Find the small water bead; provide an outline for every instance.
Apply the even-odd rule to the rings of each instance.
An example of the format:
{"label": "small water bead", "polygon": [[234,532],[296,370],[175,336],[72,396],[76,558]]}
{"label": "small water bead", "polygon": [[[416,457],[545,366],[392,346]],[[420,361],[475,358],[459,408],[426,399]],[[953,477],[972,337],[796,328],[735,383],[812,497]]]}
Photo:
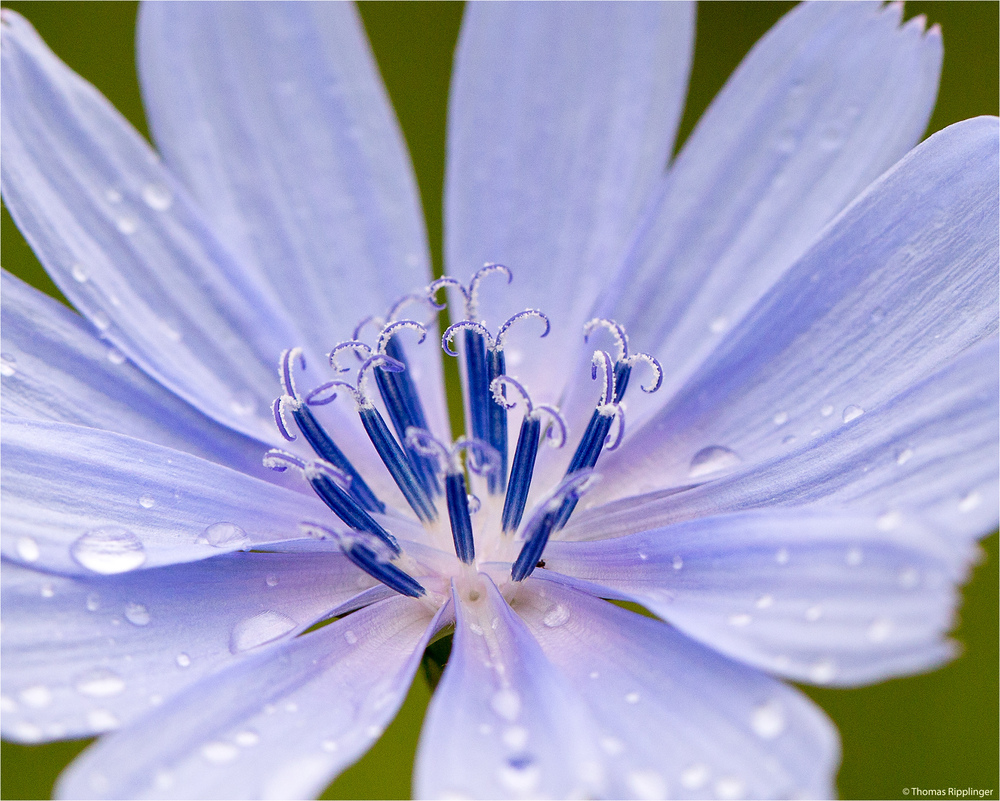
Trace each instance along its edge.
{"label": "small water bead", "polygon": [[775,557],[776,561],[779,565],[784,565],[788,563],[790,559],[789,551],[785,548],[780,548],[776,553]]}
{"label": "small water bead", "polygon": [[515,751],[521,751],[525,746],[529,736],[528,730],[522,726],[509,726],[503,732],[501,737],[504,744],[509,748]]}
{"label": "small water bead", "polygon": [[891,620],[884,618],[876,618],[869,626],[866,632],[866,638],[873,643],[880,643],[885,641],[888,637],[893,627]]}
{"label": "small water bead", "polygon": [[635,796],[640,799],[661,799],[666,797],[667,786],[665,781],[659,773],[651,770],[633,770],[628,773],[626,779],[627,785]]}
{"label": "small water bead", "polygon": [[117,674],[107,668],[97,668],[78,677],[75,682],[75,688],[80,694],[94,698],[113,697],[123,692],[126,686],[124,680]]}
{"label": "small water bead", "polygon": [[732,615],[728,618],[728,622],[731,626],[738,627],[744,627],[748,625],[752,622],[752,617],[748,614],[742,613]]}
{"label": "small water bead", "polygon": [[248,417],[252,415],[256,412],[257,405],[255,399],[248,395],[242,395],[234,398],[230,402],[230,408],[236,416],[244,417]]}
{"label": "small water bead", "polygon": [[636,704],[640,699],[640,694],[634,691],[627,693],[624,697],[625,701],[630,704]]}
{"label": "small water bead", "polygon": [[795,434],[790,434],[783,437],[781,441],[782,445],[789,445],[795,442],[797,438]]}
{"label": "small water bead", "polygon": [[95,593],[91,593],[86,597],[85,606],[86,610],[90,612],[96,612],[100,607],[100,599],[99,595]]}
{"label": "small water bead", "polygon": [[201,751],[202,756],[208,761],[217,764],[221,764],[233,761],[239,754],[239,749],[231,743],[220,741],[212,741],[202,746]]}
{"label": "small water bead", "polygon": [[694,763],[683,770],[680,776],[681,785],[688,789],[695,790],[703,787],[708,780],[710,774],[709,769],[704,763]]}
{"label": "small water bead", "polygon": [[910,448],[905,448],[896,453],[896,461],[897,465],[903,465],[909,461],[913,457],[914,451]]}
{"label": "small water bead", "polygon": [[513,793],[520,794],[529,794],[537,788],[540,778],[540,770],[538,765],[527,756],[508,760],[498,773],[498,779],[505,788]]}
{"label": "small water bead", "polygon": [[165,187],[161,185],[152,183],[144,186],[141,191],[141,195],[144,202],[151,208],[158,211],[164,211],[170,208],[173,202],[173,197],[171,192]]}
{"label": "small water bead", "polygon": [[38,544],[30,537],[19,537],[16,543],[16,549],[18,556],[26,562],[34,562],[38,560],[40,556],[40,550]]}
{"label": "small water bead", "polygon": [[191,660],[190,656],[186,653],[182,653],[178,654],[175,660],[177,665],[182,668],[188,668],[191,664]]}
{"label": "small water bead", "polygon": [[809,667],[808,672],[809,679],[818,684],[826,684],[830,682],[836,674],[836,668],[834,664],[831,660],[820,660]]}
{"label": "small water bead", "polygon": [[40,593],[43,598],[50,598],[54,597],[55,593],[53,584],[50,582],[45,582],[40,589]]}
{"label": "small water bead", "polygon": [[600,674],[598,671],[591,671],[589,674],[589,678],[593,680],[595,680],[599,678]]}
{"label": "small water bead", "polygon": [[779,426],[783,425],[788,422],[789,417],[788,413],[785,411],[778,411],[772,418],[774,425]]}
{"label": "small water bead", "polygon": [[145,626],[149,624],[151,618],[148,610],[144,605],[137,603],[131,602],[126,604],[125,611],[125,617],[131,624],[138,626]]}
{"label": "small water bead", "polygon": [[28,687],[23,690],[17,695],[21,702],[28,706],[36,708],[42,708],[48,706],[51,702],[52,698],[52,694],[48,687],[40,684]]}
{"label": "small water bead", "polygon": [[101,332],[107,331],[111,325],[111,321],[108,315],[102,311],[95,311],[90,317],[92,324]]}
{"label": "small water bead", "polygon": [[962,513],[967,513],[977,508],[981,503],[982,499],[980,495],[977,491],[971,491],[962,497],[958,504],[958,510]]}
{"label": "small water bead", "polygon": [[756,608],[761,610],[769,608],[774,604],[773,596],[766,594],[761,596],[756,600],[755,605]]}
{"label": "small water bead", "polygon": [[848,423],[858,418],[864,414],[864,410],[860,407],[852,404],[847,406],[842,413],[842,419],[844,423]]}
{"label": "small water bead", "polygon": [[353,645],[357,643],[358,639],[356,634],[353,631],[349,630],[344,633],[344,638],[347,643]]}
{"label": "small water bead", "polygon": [[102,709],[95,709],[88,712],[87,717],[87,721],[89,726],[96,731],[107,731],[117,728],[120,724],[119,720],[113,713],[108,710]]}
{"label": "small water bead", "polygon": [[114,188],[108,188],[105,192],[105,196],[106,200],[110,203],[117,203],[121,202],[122,198],[122,194],[118,190]]}
{"label": "small water bead", "polygon": [[898,581],[900,586],[906,589],[910,589],[915,588],[918,584],[920,579],[920,575],[917,569],[911,566],[901,570],[898,576]]}
{"label": "small water bead", "polygon": [[469,623],[469,629],[474,635],[479,636],[484,636],[484,630],[481,626],[476,623]]}
{"label": "small water bead", "polygon": [[858,548],[855,547],[848,550],[845,559],[846,563],[851,567],[860,565],[863,560],[863,552]]}
{"label": "small water bead", "polygon": [[146,560],[146,553],[142,542],[129,530],[116,526],[108,526],[90,530],[81,535],[70,547],[70,554],[77,563],[93,572],[104,575],[111,575],[131,571],[141,566]]}
{"label": "small water bead", "polygon": [[109,362],[115,365],[121,365],[125,363],[126,357],[123,353],[115,348],[110,348],[107,352],[106,357]]}
{"label": "small water bead", "polygon": [[829,417],[833,415],[834,411],[834,406],[830,404],[826,404],[821,407],[820,412],[821,416],[825,417]]}
{"label": "small water bead", "polygon": [[164,699],[161,695],[157,694],[152,694],[148,700],[150,705],[154,707],[158,706],[162,704]]}
{"label": "small water bead", "polygon": [[89,276],[84,267],[78,263],[74,263],[71,268],[71,275],[74,280],[79,283],[85,283],[89,280]]}
{"label": "small water bead", "polygon": [[495,693],[491,700],[491,707],[495,713],[502,718],[511,722],[515,721],[519,717],[521,710],[521,699],[519,695],[515,690],[508,688],[504,688]]}
{"label": "small water bead", "polygon": [[239,526],[230,522],[218,522],[207,526],[197,541],[201,544],[207,544],[219,548],[243,549],[249,546],[251,541],[246,532]]}
{"label": "small water bead", "polygon": [[673,557],[672,562],[672,567],[676,572],[682,569],[684,564],[681,556],[678,555]]}
{"label": "small water bead", "polygon": [[268,587],[274,587],[278,585],[279,581],[278,577],[274,574],[270,574],[265,577],[265,582]]}
{"label": "small water bead", "polygon": [[290,701],[285,703],[283,707],[284,711],[289,713],[293,713],[297,712],[299,708],[296,702]]}
{"label": "small water bead", "polygon": [[115,224],[118,231],[125,235],[130,235],[136,232],[138,225],[137,221],[133,218],[129,216],[123,216],[118,218],[117,217]]}
{"label": "small water bead", "polygon": [[16,372],[16,357],[11,354],[5,353],[0,353],[0,375],[7,377],[13,376]]}
{"label": "small water bead", "polygon": [[325,739],[321,742],[320,746],[322,750],[328,753],[332,753],[338,750],[338,744],[335,740],[329,739]]}
{"label": "small water bead", "polygon": [[174,784],[175,780],[172,774],[165,770],[157,770],[154,776],[154,784],[155,788],[162,791],[170,789]]}
{"label": "small water bead", "polygon": [[723,799],[737,799],[743,797],[745,789],[744,783],[737,778],[733,777],[722,777],[715,782],[714,789],[718,798]]}
{"label": "small water bead", "polygon": [[879,515],[876,519],[876,527],[881,531],[890,531],[899,527],[902,521],[902,515],[897,511],[891,510]]}
{"label": "small water bead", "polygon": [[162,319],[158,321],[158,326],[162,335],[172,342],[176,343],[181,341],[182,335],[177,326],[168,321]]}
{"label": "small water bead", "polygon": [[231,634],[229,646],[231,653],[236,654],[276,640],[294,629],[296,625],[295,621],[283,614],[269,610],[241,620],[234,627]]}
{"label": "small water bead", "polygon": [[155,506],[156,501],[153,497],[147,494],[145,494],[139,497],[138,504],[145,509],[149,509]]}
{"label": "small water bead", "polygon": [[561,604],[556,604],[549,609],[543,617],[543,623],[546,627],[553,628],[559,627],[565,624],[570,618],[570,612],[568,608]]}
{"label": "small water bead", "polygon": [[700,450],[692,457],[689,468],[689,476],[694,478],[730,469],[740,464],[742,460],[734,451],[723,446],[709,446]]}
{"label": "small water bead", "polygon": [[712,319],[709,325],[710,332],[717,334],[725,332],[729,326],[729,323],[727,318],[723,316],[719,316]]}

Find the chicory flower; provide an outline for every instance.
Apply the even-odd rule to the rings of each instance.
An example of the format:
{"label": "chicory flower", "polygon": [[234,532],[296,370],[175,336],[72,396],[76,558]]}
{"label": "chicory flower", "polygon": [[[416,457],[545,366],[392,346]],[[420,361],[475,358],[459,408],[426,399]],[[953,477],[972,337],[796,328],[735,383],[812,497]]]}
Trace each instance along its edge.
{"label": "chicory flower", "polygon": [[[341,4],[146,5],[139,20],[140,70],[159,156],[15,14],[3,15],[3,195],[16,221],[80,316],[3,275],[3,736],[26,743],[106,732],[61,778],[63,797],[288,797],[314,794],[369,747],[395,713],[430,640],[454,628],[453,649],[424,726],[414,782],[419,796],[767,797],[830,794],[838,757],[836,732],[818,709],[781,679],[849,686],[930,668],[952,654],[944,637],[976,537],[997,524],[997,120],[967,120],[915,147],[933,106],[941,55],[939,33],[887,6],[822,4],[796,8],[747,56],[665,174],[689,68],[693,16],[687,5],[471,5],[456,58],[449,133],[446,260],[453,279],[431,284],[418,200],[404,149],[354,13]],[[445,292],[455,324],[444,339],[462,362],[469,437],[449,442],[439,352],[425,330]],[[637,615],[601,599],[638,602],[662,620]]]}

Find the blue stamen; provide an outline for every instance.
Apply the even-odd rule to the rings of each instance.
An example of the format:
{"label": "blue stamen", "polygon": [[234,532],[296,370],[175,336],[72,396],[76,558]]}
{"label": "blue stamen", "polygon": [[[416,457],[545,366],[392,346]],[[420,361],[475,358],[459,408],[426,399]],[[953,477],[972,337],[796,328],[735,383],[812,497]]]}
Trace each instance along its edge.
{"label": "blue stamen", "polygon": [[487,393],[486,404],[488,415],[488,435],[487,440],[496,450],[500,456],[500,467],[495,471],[490,473],[487,478],[488,489],[491,494],[499,494],[506,490],[508,441],[507,418],[507,408],[498,402],[489,389],[495,380],[505,375],[505,360],[503,350],[497,347],[487,350]]}
{"label": "blue stamen", "polygon": [[419,598],[427,593],[421,584],[391,562],[391,556],[380,553],[377,543],[366,544],[358,537],[347,535],[314,523],[302,523],[301,527],[305,533],[318,539],[334,539],[348,559],[358,567],[383,584],[404,596]]}
{"label": "blue stamen", "polygon": [[472,438],[489,441],[489,407],[492,403],[489,393],[489,384],[486,360],[486,340],[478,331],[467,327],[464,331],[464,346],[466,366],[466,380]]}
{"label": "blue stamen", "polygon": [[523,418],[516,447],[502,515],[502,527],[505,534],[515,531],[520,524],[524,512],[537,455],[541,429],[541,421],[527,414]]}
{"label": "blue stamen", "polygon": [[475,559],[474,539],[468,500],[468,496],[464,473],[448,473],[445,480],[447,502],[456,554],[461,561],[470,565]]}

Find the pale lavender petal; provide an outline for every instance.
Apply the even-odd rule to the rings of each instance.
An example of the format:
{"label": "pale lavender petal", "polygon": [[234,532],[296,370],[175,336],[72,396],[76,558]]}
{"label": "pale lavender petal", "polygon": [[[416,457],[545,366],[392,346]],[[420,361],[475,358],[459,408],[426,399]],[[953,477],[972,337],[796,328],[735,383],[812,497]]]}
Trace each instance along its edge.
{"label": "pale lavender petal", "polygon": [[375,583],[339,553],[290,555],[263,553],[230,553],[193,563],[106,577],[69,577],[36,571],[4,560],[2,577],[4,622],[2,691],[4,695],[3,737],[25,742],[89,736],[124,725],[167,701],[175,693],[253,651],[290,639],[328,613],[334,612]]}
{"label": "pale lavender petal", "polygon": [[554,583],[531,580],[519,593],[514,606],[545,654],[583,698],[596,723],[607,776],[602,798],[833,798],[833,778],[839,759],[838,737],[832,723],[802,693],[759,672],[721,656],[685,637],[672,627]]}
{"label": "pale lavender petal", "polygon": [[266,446],[238,434],[203,415],[136,368],[121,351],[96,337],[91,325],[58,302],[4,271],[2,275],[2,399],[2,414],[104,429],[200,456],[233,468],[259,475],[261,458]]}
{"label": "pale lavender petal", "polygon": [[[425,286],[430,278],[429,256],[419,196],[405,145],[355,9],[348,3],[208,3],[175,5],[147,4],[140,10],[138,32],[139,67],[151,129],[168,165],[179,175],[233,251],[264,274],[273,293],[306,337],[305,343],[320,353],[349,338],[355,325],[368,314],[382,315],[403,295]],[[440,350],[430,344],[410,354],[423,373],[426,398],[435,425],[444,423],[444,403],[440,388]],[[406,313],[425,320],[429,309],[410,306]]]}
{"label": "pale lavender petal", "polygon": [[207,558],[218,553],[301,537],[298,525],[303,520],[335,520],[325,505],[314,496],[272,484],[188,454],[105,431],[64,424],[13,418],[3,418],[4,458],[2,552],[5,557],[49,570],[82,575],[109,574]]}
{"label": "pale lavender petal", "polygon": [[668,367],[663,398],[679,385],[717,344],[723,331],[733,326],[805,250],[822,228],[872,181],[919,141],[935,103],[942,56],[941,35],[936,27],[926,34],[922,17],[901,27],[902,4],[806,2],[787,14],[750,52],[710,106],[675,161],[629,255],[625,266],[600,304],[601,312],[626,326],[636,348],[653,352]]}
{"label": "pale lavender petal", "polygon": [[498,280],[480,292],[480,312],[494,330],[512,313],[528,308],[540,308],[553,319],[553,333],[539,343],[533,328],[513,337],[507,365],[535,391],[555,400],[561,388],[546,353],[563,362],[582,336],[582,326],[598,294],[604,291],[649,193],[667,164],[684,99],[693,41],[693,7],[682,3],[494,4],[469,4],[458,47],[450,104],[446,188],[446,270],[463,281],[486,262],[503,262],[515,272],[510,287]]}
{"label": "pale lavender petal", "polygon": [[458,613],[451,655],[430,706],[420,740],[415,769],[414,794],[419,798],[554,798],[597,797],[602,780],[600,754],[589,717],[576,694],[550,665],[537,643],[488,578],[482,578],[472,600],[469,587],[452,591]]}
{"label": "pale lavender petal", "polygon": [[92,86],[80,79],[52,54],[25,20],[6,10],[2,27],[3,47],[2,185],[4,201],[24,235],[60,289],[107,340],[158,381],[217,421],[255,437],[276,438],[267,410],[277,388],[275,365],[282,348],[300,343],[300,334],[253,271],[235,261],[208,231],[200,214],[146,143]]}
{"label": "pale lavender petal", "polygon": [[314,797],[338,773],[364,753],[381,734],[402,703],[428,640],[441,625],[442,611],[434,617],[423,604],[411,599],[393,598],[358,611],[327,626],[247,659],[198,683],[159,709],[90,747],[62,776],[55,791],[59,798],[271,798],[282,799]]}
{"label": "pale lavender petal", "polygon": [[943,638],[952,625],[957,595],[955,583],[962,580],[973,552],[970,544],[961,553],[901,514],[872,518],[829,509],[774,510],[702,518],[635,535],[596,542],[551,543],[545,552],[546,570],[592,584],[596,592],[639,602],[693,638],[743,662],[805,682],[853,686],[934,667],[953,655],[953,648]]}
{"label": "pale lavender petal", "polygon": [[998,196],[997,191],[998,126],[996,118],[980,118],[951,126],[920,145],[852,204],[725,340],[691,380],[644,426],[634,427],[622,447],[601,462],[606,482],[596,492],[604,497],[685,484],[746,464],[760,463],[787,450],[786,432],[802,437],[819,436],[846,425],[860,425],[862,416],[930,375],[968,347],[997,331]]}
{"label": "pale lavender petal", "polygon": [[632,496],[577,513],[562,534],[565,539],[598,539],[640,532],[707,515],[765,507],[815,504],[849,506],[856,512],[867,511],[873,516],[901,512],[930,526],[960,547],[998,525],[998,470],[997,447],[1000,413],[997,339],[991,337],[960,355],[934,374],[887,403],[870,410],[850,424],[839,424],[832,432],[812,437],[808,426],[823,424],[823,408],[803,421],[779,428],[774,436],[795,437],[787,446],[788,453],[693,487],[679,487]]}

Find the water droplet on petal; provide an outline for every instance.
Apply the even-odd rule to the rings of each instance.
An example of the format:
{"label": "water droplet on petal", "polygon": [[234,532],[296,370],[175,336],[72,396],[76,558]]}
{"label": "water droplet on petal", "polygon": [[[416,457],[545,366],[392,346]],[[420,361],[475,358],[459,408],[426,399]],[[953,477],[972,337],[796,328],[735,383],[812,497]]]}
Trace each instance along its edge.
{"label": "water droplet on petal", "polygon": [[244,619],[235,625],[231,634],[229,647],[231,652],[235,654],[254,648],[277,639],[293,630],[296,625],[295,621],[283,614],[273,611],[266,611]]}
{"label": "water droplet on petal", "polygon": [[141,195],[145,203],[151,208],[158,211],[163,211],[168,209],[172,205],[173,197],[170,191],[165,187],[161,185],[151,183],[144,186],[141,191]]}
{"label": "water droplet on petal", "polygon": [[504,688],[495,693],[491,700],[491,707],[496,714],[505,719],[512,722],[519,717],[521,709],[521,700],[519,695],[515,690],[508,688]]}
{"label": "water droplet on petal", "polygon": [[902,521],[902,515],[897,511],[891,510],[879,515],[876,519],[876,527],[881,531],[889,531],[898,527]]}
{"label": "water droplet on petal", "polygon": [[780,548],[777,552],[775,557],[776,561],[779,565],[784,565],[788,563],[790,559],[789,551],[785,548]]}
{"label": "water droplet on petal", "polygon": [[275,587],[280,582],[277,576],[273,574],[270,574],[266,576],[265,582],[268,587]]}
{"label": "water droplet on petal", "polygon": [[0,375],[7,377],[13,376],[16,372],[16,357],[10,354],[4,353],[0,353]]}
{"label": "water droplet on petal", "polygon": [[139,626],[144,626],[149,624],[150,620],[150,615],[147,608],[143,605],[138,603],[131,602],[126,604],[125,611],[125,616],[128,621],[134,625]]}
{"label": "water droplet on petal", "polygon": [[100,599],[99,595],[95,593],[91,593],[86,597],[85,606],[88,612],[94,612],[98,610],[100,606]]}
{"label": "water droplet on petal", "polygon": [[40,589],[40,593],[43,598],[50,598],[54,597],[55,592],[53,584],[50,582],[46,582],[42,584]]}
{"label": "water droplet on petal", "polygon": [[625,701],[630,704],[636,704],[640,699],[640,694],[634,691],[626,694],[624,698]]}
{"label": "water droplet on petal", "polygon": [[961,498],[958,505],[958,510],[963,513],[969,512],[977,508],[980,504],[982,500],[980,494],[976,491],[972,491]]}
{"label": "water droplet on petal", "polygon": [[765,609],[769,608],[773,605],[774,601],[773,596],[766,594],[759,597],[755,603],[756,609]]}
{"label": "water droplet on petal", "polygon": [[125,682],[119,675],[108,669],[99,668],[80,675],[75,682],[75,689],[83,695],[96,698],[111,697],[119,694],[125,690]]}
{"label": "water droplet on petal", "polygon": [[101,732],[116,729],[119,725],[119,721],[117,717],[108,710],[102,709],[95,709],[88,712],[87,717],[88,725],[95,731]]}
{"label": "water droplet on petal", "polygon": [[717,334],[725,332],[729,325],[728,319],[723,316],[719,316],[712,319],[709,325],[710,332]]}
{"label": "water droplet on petal", "polygon": [[666,797],[666,783],[661,775],[651,770],[633,770],[628,773],[626,779],[628,786],[638,799],[661,799]]}
{"label": "water droplet on petal", "polygon": [[107,352],[106,357],[109,362],[115,365],[122,365],[126,360],[126,356],[120,351],[115,348],[110,348]]}
{"label": "water droplet on petal", "polygon": [[538,785],[540,778],[540,769],[530,757],[519,757],[508,761],[500,770],[498,774],[498,779],[505,789],[513,793],[522,795],[531,793]]}
{"label": "water droplet on petal", "polygon": [[561,604],[556,604],[549,609],[543,617],[543,622],[545,626],[552,628],[560,627],[566,623],[570,618],[570,612],[568,608]]}
{"label": "water droplet on petal", "polygon": [[329,739],[324,739],[320,745],[321,749],[326,752],[331,753],[338,749],[338,744],[335,740]]}
{"label": "water droplet on petal", "polygon": [[866,636],[871,643],[880,643],[885,641],[888,637],[893,627],[891,620],[884,618],[876,618],[867,629]]}
{"label": "water droplet on petal", "polygon": [[912,589],[918,585],[920,577],[918,570],[911,566],[901,570],[898,576],[898,581],[901,587],[908,589]]}
{"label": "water droplet on petal", "polygon": [[71,270],[71,275],[74,280],[79,283],[85,283],[90,279],[84,267],[80,264],[77,263],[72,265]]}
{"label": "water droplet on petal", "polygon": [[41,708],[47,706],[51,703],[52,697],[51,691],[44,685],[39,684],[28,687],[22,690],[18,695],[21,702],[30,707]]}
{"label": "water droplet on petal", "polygon": [[170,789],[173,785],[175,780],[173,776],[170,772],[161,769],[157,771],[154,776],[154,786],[161,791]]}
{"label": "water droplet on petal", "polygon": [[752,618],[749,614],[743,613],[731,615],[728,620],[729,624],[735,627],[744,627],[748,625],[752,622]]}
{"label": "water droplet on petal", "polygon": [[182,335],[180,331],[176,325],[166,320],[160,319],[158,323],[159,328],[164,337],[171,341],[176,343],[181,341]]}
{"label": "water droplet on petal", "polygon": [[70,554],[77,563],[93,572],[104,575],[109,575],[127,572],[140,567],[146,560],[146,553],[142,542],[129,530],[114,525],[90,530],[81,535],[70,547]]}
{"label": "water droplet on petal", "polygon": [[848,423],[858,418],[864,414],[864,410],[860,407],[852,404],[847,406],[842,413],[842,418],[844,423]]}
{"label": "water droplet on petal", "polygon": [[691,459],[689,470],[689,476],[693,478],[733,468],[742,461],[738,455],[730,449],[722,446],[709,446],[697,452]]}
{"label": "water droplet on petal", "polygon": [[35,540],[26,536],[17,538],[16,549],[18,556],[26,562],[36,562],[40,556],[40,550]]}
{"label": "water droplet on petal", "polygon": [[125,235],[131,235],[137,230],[138,226],[137,222],[134,218],[127,216],[123,216],[118,218],[117,217],[115,224],[118,231]]}
{"label": "water droplet on petal", "polygon": [[673,557],[672,562],[672,568],[676,571],[680,571],[683,567],[683,560],[681,556],[678,555]]}
{"label": "water droplet on petal", "polygon": [[789,417],[788,413],[785,411],[780,411],[773,416],[773,423],[777,426],[784,425],[788,421]]}
{"label": "water droplet on petal", "polygon": [[190,656],[186,653],[182,653],[178,654],[175,660],[177,665],[182,668],[188,668],[191,664],[191,660]]}
{"label": "water droplet on petal", "polygon": [[344,633],[344,638],[347,643],[352,645],[357,643],[358,639],[356,634],[353,631],[349,630]]}
{"label": "water droplet on petal", "polygon": [[824,404],[820,410],[820,414],[824,417],[830,417],[834,412],[834,406],[830,404]]}
{"label": "water droplet on petal", "polygon": [[240,746],[245,747],[251,747],[258,744],[260,738],[256,732],[251,730],[245,730],[236,734],[234,738],[235,742]]}
{"label": "water droplet on petal", "polygon": [[207,544],[219,548],[227,548],[240,549],[248,547],[251,542],[246,532],[239,526],[230,522],[218,522],[208,526],[198,540],[199,544]]}
{"label": "water droplet on petal", "polygon": [[113,188],[108,188],[105,192],[105,197],[109,203],[116,203],[121,202],[122,198],[121,193],[117,190]]}
{"label": "water droplet on petal", "polygon": [[138,501],[140,506],[146,509],[152,508],[155,504],[155,499],[151,496],[147,494],[141,495]]}
{"label": "water droplet on petal", "polygon": [[896,463],[899,465],[903,465],[913,457],[914,451],[910,448],[904,448],[897,453],[896,458]]}
{"label": "water droplet on petal", "polygon": [[216,764],[220,764],[232,761],[239,755],[239,751],[237,747],[231,743],[220,741],[212,741],[202,746],[201,751],[202,756],[208,761]]}
{"label": "water droplet on petal", "polygon": [[845,559],[846,563],[850,566],[858,566],[863,560],[863,553],[860,548],[855,547],[848,550]]}
{"label": "water droplet on petal", "polygon": [[591,671],[589,674],[589,678],[593,680],[594,680],[598,679],[600,675],[598,671]]}
{"label": "water droplet on petal", "polygon": [[817,622],[823,615],[822,608],[818,606],[814,606],[806,609],[805,616],[806,620],[810,622]]}
{"label": "water droplet on petal", "polygon": [[744,796],[744,783],[735,777],[722,777],[716,781],[714,787],[717,797],[721,799],[737,799]]}
{"label": "water droplet on petal", "polygon": [[529,735],[528,729],[522,726],[509,726],[502,732],[502,740],[507,747],[514,751],[521,751],[526,745]]}
{"label": "water droplet on petal", "polygon": [[708,780],[710,774],[707,766],[702,763],[696,763],[689,766],[682,771],[680,778],[681,784],[688,789],[697,789],[703,786]]}
{"label": "water droplet on petal", "polygon": [[104,332],[110,328],[111,324],[110,317],[104,312],[99,310],[94,312],[89,316],[92,323],[99,331]]}
{"label": "water droplet on petal", "polygon": [[808,672],[809,678],[814,682],[818,684],[825,684],[830,682],[836,674],[836,668],[834,664],[831,660],[821,660],[810,666]]}

